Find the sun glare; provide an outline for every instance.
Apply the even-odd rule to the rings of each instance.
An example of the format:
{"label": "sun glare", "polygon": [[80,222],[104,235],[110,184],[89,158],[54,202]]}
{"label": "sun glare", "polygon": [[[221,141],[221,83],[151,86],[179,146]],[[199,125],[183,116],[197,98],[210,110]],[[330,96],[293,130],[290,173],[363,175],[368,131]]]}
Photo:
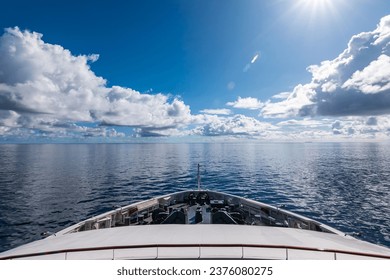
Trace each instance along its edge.
{"label": "sun glare", "polygon": [[334,10],[334,4],[335,0],[298,0],[297,3],[298,1],[297,5],[306,10],[310,12],[316,12],[314,13],[322,12],[320,13],[332,10]]}
{"label": "sun glare", "polygon": [[315,7],[319,8],[324,7],[328,7],[332,5],[332,0],[305,0],[305,1],[307,4],[312,6]]}
{"label": "sun glare", "polygon": [[306,17],[312,23],[321,18],[327,18],[327,19],[331,18],[336,19],[338,16],[338,6],[345,0],[296,0],[296,1],[293,7],[293,10],[299,13],[301,17]]}

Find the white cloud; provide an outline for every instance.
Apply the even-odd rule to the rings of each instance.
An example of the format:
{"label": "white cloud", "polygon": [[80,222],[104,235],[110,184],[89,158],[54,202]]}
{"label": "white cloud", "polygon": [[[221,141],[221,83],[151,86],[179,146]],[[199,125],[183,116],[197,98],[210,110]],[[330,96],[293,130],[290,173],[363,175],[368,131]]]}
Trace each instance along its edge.
{"label": "white cloud", "polygon": [[390,135],[390,115],[375,116],[365,117],[347,117],[335,120],[331,125],[332,133],[346,138],[374,139],[380,140],[381,139],[387,139]]}
{"label": "white cloud", "polygon": [[213,115],[230,115],[232,113],[230,109],[203,109],[205,110],[201,110],[200,113],[208,114]]}
{"label": "white cloud", "polygon": [[291,92],[282,92],[280,93],[275,95],[270,98],[277,99],[286,99],[290,96]]}
{"label": "white cloud", "polygon": [[360,91],[366,94],[375,94],[386,91],[390,89],[390,56],[384,55],[379,56],[377,60],[373,61],[366,67],[360,71],[359,70],[354,73],[351,78],[344,83],[342,87],[349,89],[355,89]]}
{"label": "white cloud", "polygon": [[285,117],[322,115],[326,116],[378,115],[390,113],[390,15],[381,19],[377,28],[370,32],[364,32],[352,37],[347,47],[336,59],[324,61],[319,65],[314,65],[307,67],[312,76],[312,81],[308,84],[296,86],[287,99],[280,102],[267,102],[262,111],[262,115],[266,117]]}
{"label": "white cloud", "polygon": [[[276,127],[268,123],[262,122],[253,118],[242,115],[235,115],[231,117],[227,117],[209,116],[210,117],[203,116],[204,125],[197,127],[192,133],[204,136],[265,136],[271,131],[277,129]],[[202,120],[198,119],[199,123]]]}
{"label": "white cloud", "polygon": [[327,119],[322,119],[318,120],[309,118],[305,118],[301,120],[292,119],[284,121],[279,122],[275,125],[279,126],[296,127],[298,127],[298,129],[302,129],[302,127],[311,128],[319,128],[328,127],[331,120]]}
{"label": "white cloud", "polygon": [[108,109],[94,112],[94,116],[104,124],[109,125],[117,125],[137,127],[156,128],[170,128],[179,126],[191,122],[191,116],[189,106],[184,104],[184,102],[175,98],[173,101],[169,102],[169,98],[167,95],[159,94],[154,95],[146,94],[142,94],[134,90],[115,86],[114,85],[107,94],[108,104]]}
{"label": "white cloud", "polygon": [[19,115],[14,112],[7,117],[3,115],[5,111],[0,111],[0,117],[3,121],[0,121],[0,130],[4,133],[0,133],[0,137],[3,138],[14,137],[28,139],[36,137],[43,138],[57,139],[74,138],[72,139],[81,138],[105,137],[116,138],[123,138],[125,134],[117,131],[113,128],[101,126],[84,126],[69,122],[65,122],[54,119],[43,118],[36,115],[33,116],[29,115]]}
{"label": "white cloud", "polygon": [[89,113],[90,109],[98,110],[104,103],[104,97],[100,94],[104,88],[106,81],[102,78],[95,75],[90,69],[88,62],[96,60],[98,56],[74,56],[67,50],[57,45],[48,44],[42,41],[42,35],[34,32],[21,31],[17,28],[6,29],[6,33],[0,38],[0,88],[0,109],[7,110],[12,110],[20,113],[24,112],[54,115],[71,120],[81,120],[86,121],[91,120]]}
{"label": "white cloud", "polygon": [[[4,35],[0,37],[0,113],[0,126],[7,127],[7,131],[17,128],[33,129],[37,130],[42,129],[37,123],[53,124],[57,122],[65,123],[86,122],[100,123],[106,125],[117,125],[153,129],[167,129],[178,128],[191,122],[191,116],[189,106],[185,105],[183,101],[163,94],[142,94],[132,89],[115,86],[107,88],[105,79],[97,76],[90,68],[89,63],[94,62],[98,59],[98,54],[74,56],[70,51],[58,45],[46,43],[42,40],[42,34],[26,31],[21,31],[18,27],[6,29]],[[102,129],[95,129],[99,135],[118,136],[111,128],[106,130]],[[52,125],[52,129],[61,130],[58,126]],[[91,127],[85,129],[91,131]],[[71,126],[66,129],[71,130]]]}
{"label": "white cloud", "polygon": [[239,96],[237,100],[233,102],[229,102],[225,104],[228,106],[231,106],[235,108],[243,109],[247,109],[254,110],[262,108],[265,105],[261,101],[256,98],[250,97],[242,98]]}
{"label": "white cloud", "polygon": [[293,92],[288,96],[288,98],[282,101],[274,103],[272,102],[266,102],[262,109],[261,114],[266,117],[285,118],[300,115],[300,112],[304,106],[313,104],[312,99],[316,94],[312,84],[308,84],[304,85],[299,84],[299,85],[295,87]]}

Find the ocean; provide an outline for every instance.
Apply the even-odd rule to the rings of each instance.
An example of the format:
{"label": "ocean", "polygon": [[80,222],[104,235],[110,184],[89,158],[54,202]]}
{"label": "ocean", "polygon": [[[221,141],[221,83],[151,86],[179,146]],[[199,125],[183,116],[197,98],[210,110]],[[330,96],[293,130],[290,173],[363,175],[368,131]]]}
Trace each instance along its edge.
{"label": "ocean", "polygon": [[201,165],[202,188],[221,191],[273,204],[320,221],[350,234],[358,234],[360,239],[390,247],[390,145],[385,143],[245,143],[141,144],[0,144],[0,252],[41,238],[41,233],[47,231],[54,232],[97,214],[138,201],[175,191],[197,188],[197,163]]}

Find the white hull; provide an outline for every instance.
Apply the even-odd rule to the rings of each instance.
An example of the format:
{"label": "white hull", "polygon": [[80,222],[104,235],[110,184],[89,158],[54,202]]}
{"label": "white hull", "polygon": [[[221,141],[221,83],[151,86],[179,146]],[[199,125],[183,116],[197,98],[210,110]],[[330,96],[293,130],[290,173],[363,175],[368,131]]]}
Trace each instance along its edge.
{"label": "white hull", "polygon": [[[330,227],[308,218],[262,203],[222,193],[209,191],[184,191],[156,198],[117,209],[76,224],[44,239],[27,244],[0,254],[0,259],[146,259],[329,259],[390,259],[390,249],[356,239]],[[166,206],[173,208],[168,210],[164,221],[156,222],[156,210]],[[187,199],[190,193],[197,195],[207,193],[210,200],[201,201],[194,198],[192,202]],[[173,219],[175,211],[179,212],[183,220]],[[193,207],[197,207],[198,214],[193,211]],[[196,213],[198,221],[193,225]],[[216,219],[221,216],[226,220]],[[223,205],[216,204],[223,201]],[[166,215],[163,211],[160,216]],[[238,212],[242,215],[237,218]]]}

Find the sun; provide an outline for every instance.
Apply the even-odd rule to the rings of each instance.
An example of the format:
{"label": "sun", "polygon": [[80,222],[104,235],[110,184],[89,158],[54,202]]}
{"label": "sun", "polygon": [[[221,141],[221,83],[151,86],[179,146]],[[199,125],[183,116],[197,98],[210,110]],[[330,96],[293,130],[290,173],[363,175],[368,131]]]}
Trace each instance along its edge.
{"label": "sun", "polygon": [[345,0],[295,0],[291,10],[292,11],[297,14],[300,19],[307,22],[310,25],[314,25],[320,21],[327,20],[337,20],[339,17],[339,9],[342,5]]}
{"label": "sun", "polygon": [[333,12],[335,9],[335,2],[338,0],[297,0],[297,4],[296,5],[303,10],[307,11],[308,12],[317,14],[320,13]]}
{"label": "sun", "polygon": [[305,5],[315,9],[322,8],[326,8],[332,5],[334,1],[330,0],[300,0],[298,1],[302,2],[304,6]]}

